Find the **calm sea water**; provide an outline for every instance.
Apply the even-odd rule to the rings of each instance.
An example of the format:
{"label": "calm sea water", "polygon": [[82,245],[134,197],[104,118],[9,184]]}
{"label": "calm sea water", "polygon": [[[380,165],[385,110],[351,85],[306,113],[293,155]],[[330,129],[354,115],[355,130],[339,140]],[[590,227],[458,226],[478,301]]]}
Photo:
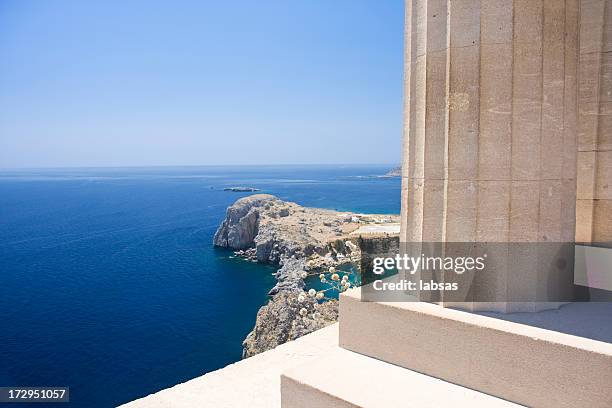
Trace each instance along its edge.
{"label": "calm sea water", "polygon": [[241,342],[253,325],[256,314],[274,283],[273,268],[230,258],[231,252],[213,248],[210,241],[229,204],[248,193],[224,192],[221,188],[236,185],[261,188],[264,192],[305,205],[348,211],[390,213],[399,213],[400,180],[366,177],[386,172],[389,167],[206,167],[1,171],[0,181],[0,386],[70,386],[71,403],[67,407],[108,407],[123,403],[219,368],[241,359]]}

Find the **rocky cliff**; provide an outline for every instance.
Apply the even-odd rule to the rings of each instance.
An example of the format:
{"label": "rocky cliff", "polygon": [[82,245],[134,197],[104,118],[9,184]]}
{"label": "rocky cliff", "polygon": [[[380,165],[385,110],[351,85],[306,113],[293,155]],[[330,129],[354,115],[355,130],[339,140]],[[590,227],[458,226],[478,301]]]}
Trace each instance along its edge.
{"label": "rocky cliff", "polygon": [[259,211],[261,207],[275,201],[275,197],[270,195],[258,194],[241,199],[227,209],[226,218],[216,232],[213,241],[216,246],[232,248],[233,249],[242,249],[250,247],[253,243],[258,232],[259,216]]}
{"label": "rocky cliff", "polygon": [[351,243],[350,234],[364,224],[397,221],[397,217],[346,213],[314,208],[306,208],[294,203],[281,200],[274,196],[265,194],[256,194],[238,200],[227,209],[226,218],[219,227],[214,237],[214,245],[234,249],[238,255],[251,260],[278,265],[279,269],[275,274],[277,284],[271,289],[269,302],[259,310],[254,328],[243,342],[243,356],[247,357],[259,353],[328,325],[337,320],[338,304],[336,300],[319,298],[311,291],[310,295],[304,291],[305,279],[310,275],[328,271],[330,267],[338,267],[348,262],[359,263],[360,252],[357,246]]}

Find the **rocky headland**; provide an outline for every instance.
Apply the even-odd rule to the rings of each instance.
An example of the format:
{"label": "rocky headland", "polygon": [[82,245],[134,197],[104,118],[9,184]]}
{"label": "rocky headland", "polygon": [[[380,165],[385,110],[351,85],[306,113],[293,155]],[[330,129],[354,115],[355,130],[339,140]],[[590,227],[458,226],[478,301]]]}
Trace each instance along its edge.
{"label": "rocky headland", "polygon": [[338,314],[338,302],[334,299],[328,299],[322,291],[304,291],[306,279],[311,275],[338,280],[329,272],[348,263],[358,264],[361,255],[358,242],[360,228],[367,225],[376,224],[390,225],[399,222],[398,215],[367,215],[304,207],[295,203],[283,201],[272,195],[256,194],[238,200],[227,209],[227,214],[214,237],[214,245],[235,250],[235,254],[248,260],[280,266],[275,274],[276,284],[270,291],[270,301],[258,311],[254,328],[243,341],[243,357],[248,357],[272,348],[335,322]]}

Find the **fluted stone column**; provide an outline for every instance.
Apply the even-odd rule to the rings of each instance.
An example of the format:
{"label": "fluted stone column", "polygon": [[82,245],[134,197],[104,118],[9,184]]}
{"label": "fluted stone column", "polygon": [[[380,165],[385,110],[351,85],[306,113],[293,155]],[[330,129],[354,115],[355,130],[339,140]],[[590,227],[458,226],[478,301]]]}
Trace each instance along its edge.
{"label": "fluted stone column", "polygon": [[[575,236],[577,91],[579,0],[406,0],[405,47],[405,93],[401,241],[406,242],[488,242],[511,243],[573,242]],[[551,272],[537,253],[526,254],[525,264],[517,264],[512,255],[501,253],[491,260],[497,267],[497,273],[478,277],[480,290],[494,291],[498,300],[510,299],[514,293],[547,292],[572,291],[572,261]],[[516,304],[502,301],[491,304],[469,304],[469,298],[464,307],[505,311],[539,309],[537,304]]]}
{"label": "fluted stone column", "polygon": [[578,168],[577,233],[576,238],[578,242],[608,247],[612,246],[612,0],[582,0],[580,16],[580,55],[579,88]]}

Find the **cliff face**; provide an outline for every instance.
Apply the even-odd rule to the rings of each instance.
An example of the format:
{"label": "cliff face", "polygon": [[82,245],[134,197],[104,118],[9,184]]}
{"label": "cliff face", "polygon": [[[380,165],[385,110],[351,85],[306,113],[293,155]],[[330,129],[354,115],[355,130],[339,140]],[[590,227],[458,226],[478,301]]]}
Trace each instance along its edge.
{"label": "cliff face", "polygon": [[233,249],[243,249],[251,246],[258,232],[259,216],[259,208],[276,200],[274,196],[262,194],[258,194],[240,199],[227,209],[226,218],[218,229],[213,240],[216,246],[232,248]]}
{"label": "cliff face", "polygon": [[[324,327],[337,321],[338,315],[338,300],[329,300],[323,303],[319,303],[307,297],[301,303],[295,293],[287,291],[281,291],[270,300],[267,305],[261,307],[257,314],[255,326],[243,342],[243,359],[273,348],[288,341],[294,340],[304,335]],[[309,313],[304,317],[300,313],[301,309],[306,309]]]}
{"label": "cliff face", "polygon": [[389,216],[367,216],[299,206],[294,203],[283,201],[271,195],[257,194],[240,199],[228,208],[226,217],[214,236],[214,245],[236,250],[239,255],[258,262],[275,264],[280,267],[275,274],[277,283],[270,292],[271,300],[258,311],[255,326],[243,343],[243,356],[247,357],[267,350],[333,323],[337,320],[338,304],[337,300],[318,301],[304,292],[304,280],[308,275],[326,272],[331,265],[335,267],[348,262],[359,262],[360,253],[355,245],[346,245],[348,235],[365,223],[375,222],[380,218],[388,222]]}
{"label": "cliff face", "polygon": [[214,244],[218,246],[238,250],[249,248],[254,248],[259,262],[279,263],[282,257],[290,257],[294,255],[298,257],[308,256],[315,252],[322,254],[330,239],[349,234],[360,226],[359,216],[351,213],[341,213],[329,210],[302,207],[295,203],[283,201],[274,196],[265,194],[256,194],[238,200],[228,208],[226,217],[218,229],[214,237]]}

